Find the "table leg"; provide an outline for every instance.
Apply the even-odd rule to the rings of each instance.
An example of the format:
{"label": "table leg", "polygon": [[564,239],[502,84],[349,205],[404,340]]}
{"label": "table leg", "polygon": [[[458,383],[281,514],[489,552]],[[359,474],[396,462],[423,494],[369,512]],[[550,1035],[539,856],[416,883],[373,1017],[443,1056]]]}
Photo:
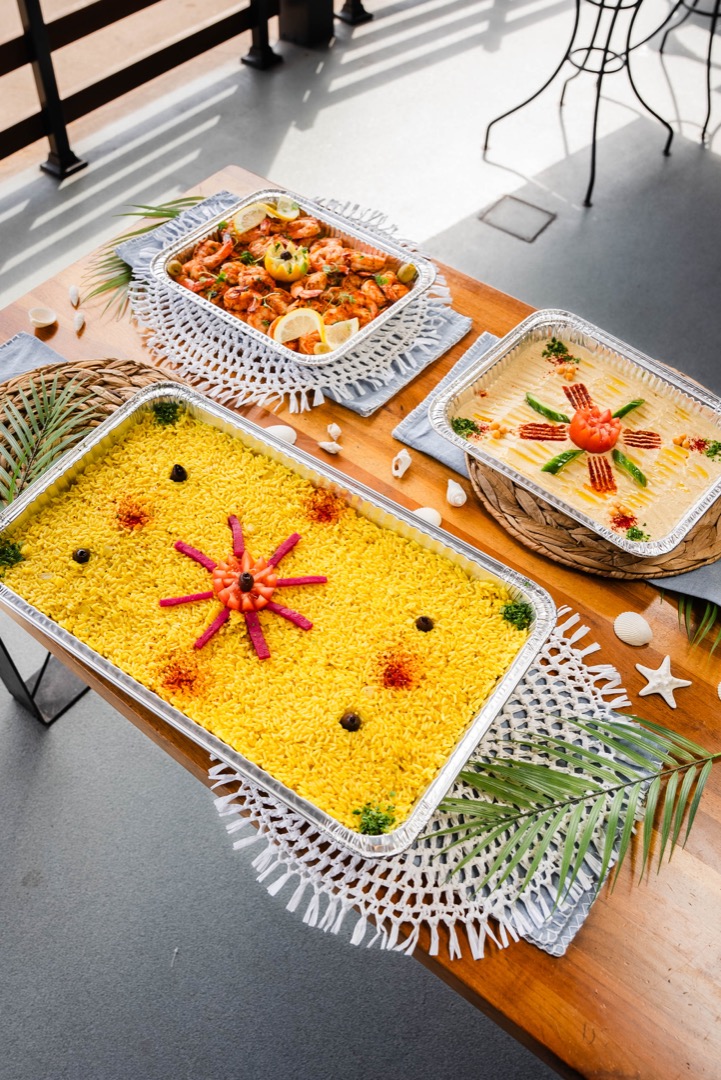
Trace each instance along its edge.
{"label": "table leg", "polygon": [[251,0],[250,6],[254,13],[251,48],[247,54],[241,58],[242,63],[260,70],[266,70],[282,62],[284,58],[273,51],[269,44],[268,27],[268,21],[269,17],[267,0]]}
{"label": "table leg", "polygon": [[45,726],[49,726],[77,702],[90,688],[70,672],[49,652],[40,668],[27,683],[23,680],[2,639],[0,639],[0,679],[14,699],[36,719]]}
{"label": "table leg", "polygon": [[366,11],[363,6],[361,0],[345,0],[343,7],[337,15],[338,18],[350,25],[358,25],[364,23],[373,19],[373,14]]}

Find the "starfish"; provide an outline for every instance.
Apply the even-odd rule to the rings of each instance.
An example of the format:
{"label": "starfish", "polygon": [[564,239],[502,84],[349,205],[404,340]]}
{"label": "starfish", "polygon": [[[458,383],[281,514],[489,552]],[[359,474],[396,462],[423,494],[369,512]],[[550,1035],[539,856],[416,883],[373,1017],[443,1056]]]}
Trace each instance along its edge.
{"label": "starfish", "polygon": [[294,533],[284,541],[268,559],[254,559],[246,548],[240,523],[235,515],[230,515],[227,521],[233,537],[233,553],[217,563],[202,552],[179,540],[174,545],[176,550],[202,565],[212,576],[212,588],[207,591],[159,600],[161,608],[216,598],[223,605],[220,612],[194,644],[194,649],[201,649],[229,619],[231,611],[238,611],[243,614],[250,639],[259,659],[269,659],[270,653],[258,619],[258,612],[263,609],[276,614],[306,631],[312,628],[312,622],[299,613],[274,602],[271,598],[276,588],[327,583],[327,578],[321,575],[281,578],[276,571],[278,563],[302,539],[298,533]]}
{"label": "starfish", "polygon": [[672,708],[677,708],[674,696],[674,689],[690,686],[692,681],[675,678],[671,673],[670,666],[670,656],[666,656],[658,669],[652,669],[639,664],[635,665],[638,671],[646,678],[648,685],[638,692],[640,697],[656,693],[660,694],[668,705]]}

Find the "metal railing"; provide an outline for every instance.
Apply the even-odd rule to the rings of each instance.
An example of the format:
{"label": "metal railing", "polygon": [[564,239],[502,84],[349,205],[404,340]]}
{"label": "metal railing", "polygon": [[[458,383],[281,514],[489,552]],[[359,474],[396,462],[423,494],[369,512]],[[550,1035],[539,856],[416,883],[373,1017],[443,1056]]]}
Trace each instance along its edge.
{"label": "metal railing", "polygon": [[[281,12],[281,35],[284,0],[251,0],[232,12],[106,75],[94,83],[61,99],[52,58],[53,52],[154,4],[159,0],[98,0],[45,24],[39,0],[17,0],[24,34],[0,45],[0,77],[27,65],[31,65],[40,106],[39,111],[0,131],[0,159],[44,137],[49,141],[49,157],[40,167],[61,180],[88,164],[76,156],[69,143],[67,124],[204,52],[248,30],[252,30],[252,46],[242,62],[265,70],[283,59],[270,48],[268,36],[268,20]],[[332,29],[332,0],[318,4],[310,0],[294,5],[312,13],[315,41],[306,36],[305,44],[319,44],[327,29],[327,17],[321,28],[318,18],[318,8],[329,8]],[[285,17],[291,34],[297,19],[297,11],[293,10]]]}

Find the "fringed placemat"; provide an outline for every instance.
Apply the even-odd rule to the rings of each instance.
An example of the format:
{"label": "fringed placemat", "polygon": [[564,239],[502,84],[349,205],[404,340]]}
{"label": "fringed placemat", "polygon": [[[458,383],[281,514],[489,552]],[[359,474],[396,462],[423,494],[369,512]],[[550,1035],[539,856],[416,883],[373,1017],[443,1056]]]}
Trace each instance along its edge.
{"label": "fringed placemat", "polygon": [[[326,394],[364,416],[371,412],[362,406],[365,395],[388,386],[389,397],[466,334],[472,322],[452,310],[449,290],[440,274],[433,286],[380,327],[370,340],[340,360],[316,367],[305,367],[279,356],[270,343],[262,346],[243,332],[243,323],[231,327],[185,297],[168,289],[151,272],[150,263],[159,250],[238,201],[237,197],[222,191],[148,234],[117,247],[118,254],[133,266],[134,278],[130,291],[131,308],[139,326],[147,332],[147,346],[157,359],[219,403],[237,406],[254,404],[269,407],[287,400],[290,412],[299,412],[323,403]],[[407,248],[410,259],[417,248],[396,236],[396,229],[382,213],[353,204],[321,199],[316,201],[378,236],[380,242],[386,236]],[[375,394],[373,408],[379,408],[383,401]]]}
{"label": "fringed placemat", "polygon": [[[355,920],[351,941],[412,954],[423,928],[429,932],[431,956],[444,949],[453,960],[468,950],[474,959],[482,959],[487,938],[500,947],[524,937],[555,956],[563,954],[583,922],[597,893],[602,831],[602,814],[583,869],[562,902],[555,904],[562,853],[553,845],[547,850],[520,899],[516,896],[534,855],[530,851],[499,887],[477,888],[499,852],[504,836],[461,868],[460,864],[473,848],[472,839],[443,854],[439,854],[448,838],[433,835],[458,823],[459,817],[438,811],[429,825],[427,834],[402,855],[375,860],[352,854],[221,762],[209,770],[214,785],[238,784],[236,792],[217,798],[217,808],[237,849],[256,844],[263,846],[253,863],[258,881],[266,884],[269,894],[287,897],[287,910],[303,910],[304,923],[337,934],[345,920]],[[567,607],[559,612],[560,623],[473,756],[482,761],[500,753],[506,758],[541,761],[522,740],[525,732],[567,737],[604,756],[609,754],[592,736],[564,721],[563,717],[609,718],[615,709],[630,706],[617,671],[610,665],[589,666],[586,659],[600,648],[596,643],[582,644],[589,630]],[[460,798],[473,790],[459,780],[449,794]]]}

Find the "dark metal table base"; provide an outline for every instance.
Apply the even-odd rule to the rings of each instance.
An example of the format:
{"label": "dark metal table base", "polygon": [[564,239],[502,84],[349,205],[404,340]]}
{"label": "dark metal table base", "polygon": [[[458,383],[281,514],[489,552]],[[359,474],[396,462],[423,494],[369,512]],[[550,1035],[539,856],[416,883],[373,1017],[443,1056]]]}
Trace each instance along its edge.
{"label": "dark metal table base", "polygon": [[45,726],[49,726],[67,711],[90,689],[49,652],[40,668],[26,683],[22,678],[3,641],[0,638],[0,679],[14,699],[36,719]]}
{"label": "dark metal table base", "polygon": [[[582,0],[576,0],[574,25],[569,43],[561,60],[545,83],[533,94],[518,105],[492,120],[485,131],[484,154],[488,149],[491,128],[499,121],[522,109],[547,89],[568,61],[577,69],[564,83],[560,101],[562,107],[567,84],[583,72],[590,72],[596,76],[596,89],[592,133],[590,178],[583,205],[590,208],[596,173],[596,149],[598,118],[603,77],[626,68],[631,87],[640,104],[667,129],[668,134],[663,153],[668,157],[673,136],[673,129],[648,103],[641,95],[634,81],[629,60],[630,52],[644,42],[630,43],[642,0],[586,0],[598,9],[591,41],[586,45],[576,45]],[[619,14],[628,10],[632,11],[623,47],[613,50],[611,45]],[[602,29],[602,19],[607,12],[609,16],[607,28]]]}

